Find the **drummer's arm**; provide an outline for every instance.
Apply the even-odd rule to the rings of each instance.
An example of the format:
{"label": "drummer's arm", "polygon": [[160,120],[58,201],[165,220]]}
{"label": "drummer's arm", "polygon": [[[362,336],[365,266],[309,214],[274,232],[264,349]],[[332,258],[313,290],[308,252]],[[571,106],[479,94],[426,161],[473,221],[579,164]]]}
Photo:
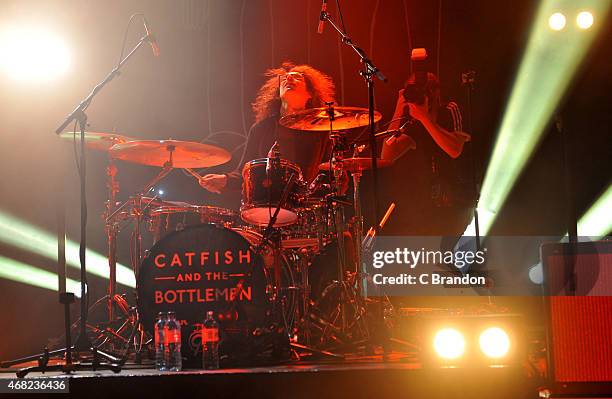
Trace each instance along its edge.
{"label": "drummer's arm", "polygon": [[423,125],[432,138],[441,149],[454,159],[461,155],[465,142],[469,142],[472,136],[462,131],[461,118],[458,107],[455,103],[449,103],[444,111],[444,108],[439,112],[445,112],[450,120],[445,123],[448,127],[447,129],[439,123],[427,112],[425,107],[414,104],[409,104],[411,115]]}
{"label": "drummer's arm", "polygon": [[235,169],[231,172],[227,173],[227,181],[225,189],[229,191],[240,191],[242,188],[242,170],[246,162],[262,157],[258,152],[259,146],[261,139],[260,135],[263,130],[261,127],[261,123],[255,123],[250,129],[246,140],[245,147],[242,157]]}
{"label": "drummer's arm", "polygon": [[[411,149],[416,149],[416,144],[412,138],[405,134],[401,134],[398,136],[392,136],[384,139],[380,158],[394,162],[400,158]],[[403,89],[401,89],[398,94],[398,98],[394,114],[391,122],[388,127],[389,130],[397,130],[406,120],[409,116],[408,108],[403,95]]]}
{"label": "drummer's arm", "polygon": [[204,188],[214,193],[221,194],[230,191],[240,191],[242,184],[242,176],[241,174],[244,163],[246,161],[258,158],[257,153],[258,141],[256,124],[251,127],[249,134],[248,134],[243,155],[241,155],[241,159],[236,167],[233,171],[223,174],[210,174],[203,176],[200,180],[200,185]]}

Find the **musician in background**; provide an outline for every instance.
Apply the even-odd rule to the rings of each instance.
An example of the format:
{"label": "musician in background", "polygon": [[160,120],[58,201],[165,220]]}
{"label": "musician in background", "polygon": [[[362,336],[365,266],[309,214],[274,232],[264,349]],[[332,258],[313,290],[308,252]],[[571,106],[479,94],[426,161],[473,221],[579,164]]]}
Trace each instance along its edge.
{"label": "musician in background", "polygon": [[260,158],[264,158],[276,140],[279,144],[281,157],[297,164],[301,169],[305,180],[310,183],[318,174],[318,166],[323,160],[325,154],[328,150],[328,132],[302,132],[286,128],[278,124],[278,120],[283,116],[310,108],[324,107],[326,102],[334,102],[334,83],[329,76],[308,65],[296,65],[285,61],[280,67],[266,71],[267,80],[259,90],[255,101],[252,105],[255,116],[255,122],[249,132],[243,157],[235,171],[225,174],[209,174],[202,177],[199,184],[208,191],[220,194],[227,190],[240,190],[242,181],[241,171],[244,163]]}
{"label": "musician in background", "polygon": [[471,207],[473,200],[473,191],[465,172],[464,163],[461,157],[465,143],[470,140],[470,135],[462,131],[462,116],[455,102],[442,103],[440,99],[440,84],[435,74],[427,72],[421,87],[416,87],[415,74],[412,74],[399,94],[390,129],[396,129],[404,125],[404,134],[384,140],[381,157],[393,161],[393,165],[386,169],[381,169],[380,175],[379,194],[381,199],[381,207],[386,207],[387,202],[396,202],[397,208],[382,231],[382,235],[429,235],[460,236],[471,219]]}

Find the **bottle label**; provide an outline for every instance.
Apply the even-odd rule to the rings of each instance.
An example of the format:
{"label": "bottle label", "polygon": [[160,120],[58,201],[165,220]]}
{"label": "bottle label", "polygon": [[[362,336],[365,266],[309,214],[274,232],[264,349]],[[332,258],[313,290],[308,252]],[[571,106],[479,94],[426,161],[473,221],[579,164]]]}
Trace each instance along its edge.
{"label": "bottle label", "polygon": [[166,345],[171,344],[179,344],[181,341],[181,333],[179,329],[170,330],[166,329],[164,332],[164,341]]}
{"label": "bottle label", "polygon": [[214,343],[219,342],[219,332],[218,328],[203,328],[202,331],[203,336],[202,337],[202,342],[205,343]]}

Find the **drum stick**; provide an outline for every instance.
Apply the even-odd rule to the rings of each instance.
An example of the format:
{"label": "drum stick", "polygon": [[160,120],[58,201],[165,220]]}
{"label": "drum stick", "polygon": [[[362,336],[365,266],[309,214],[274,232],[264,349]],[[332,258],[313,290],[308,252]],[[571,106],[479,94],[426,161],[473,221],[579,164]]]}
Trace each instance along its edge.
{"label": "drum stick", "polygon": [[381,221],[379,224],[379,230],[383,228],[391,214],[394,210],[396,205],[394,204],[396,203],[391,203]]}
{"label": "drum stick", "polygon": [[[368,251],[371,247],[374,239],[376,235],[376,231],[374,227],[370,227],[363,240],[362,241],[362,247],[364,251]],[[394,210],[396,206],[395,203],[391,203],[382,219],[380,221],[378,230],[381,230],[384,226],[389,218],[391,214]]]}
{"label": "drum stick", "polygon": [[192,169],[188,168],[184,168],[185,172],[186,171],[197,179],[199,180],[197,181],[201,180],[202,176],[200,175]]}

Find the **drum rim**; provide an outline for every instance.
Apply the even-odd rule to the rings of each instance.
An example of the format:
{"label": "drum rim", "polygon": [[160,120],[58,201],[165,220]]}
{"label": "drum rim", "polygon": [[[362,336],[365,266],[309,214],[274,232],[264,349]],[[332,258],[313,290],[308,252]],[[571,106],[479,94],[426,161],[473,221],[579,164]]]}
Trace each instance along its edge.
{"label": "drum rim", "polygon": [[[301,167],[296,163],[284,158],[280,158],[280,162],[281,166],[287,166],[293,169],[298,172],[298,176],[300,180],[303,179]],[[242,170],[243,175],[246,170],[250,169],[254,166],[258,165],[267,164],[268,158],[258,158],[253,160],[252,160],[245,163]]]}
{"label": "drum rim", "polygon": [[[256,209],[267,209],[269,208],[274,209],[279,205],[274,203],[269,207],[259,206],[255,204],[251,205],[242,205],[240,209],[240,217],[245,223],[261,227],[264,227],[268,225],[268,222],[258,222],[250,220],[243,215],[251,210]],[[290,222],[278,223],[280,222],[275,223],[275,227],[283,227],[292,225],[298,222],[299,218],[298,213],[291,209],[281,208],[281,210],[292,214],[295,216],[295,219]]]}
{"label": "drum rim", "polygon": [[232,209],[213,206],[203,205],[191,205],[187,207],[174,206],[170,205],[163,205],[155,208],[149,211],[149,215],[152,217],[169,214],[181,213],[182,212],[202,215],[208,214],[212,216],[216,215],[232,217],[237,217],[238,213]]}

